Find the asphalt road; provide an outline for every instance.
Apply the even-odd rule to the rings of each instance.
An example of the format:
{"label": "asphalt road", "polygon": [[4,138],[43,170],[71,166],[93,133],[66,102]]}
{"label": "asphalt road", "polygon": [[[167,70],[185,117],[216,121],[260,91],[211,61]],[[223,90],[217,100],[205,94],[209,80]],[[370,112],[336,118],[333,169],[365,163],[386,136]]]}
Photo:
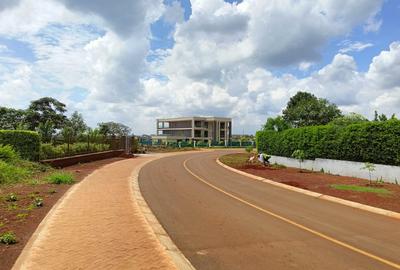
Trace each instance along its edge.
{"label": "asphalt road", "polygon": [[228,151],[216,151],[185,154],[161,159],[150,163],[141,170],[139,177],[139,186],[145,199],[157,218],[178,247],[197,269],[366,269],[400,269],[400,221],[395,219],[375,214],[311,197],[264,183],[232,172],[215,163],[216,158]]}

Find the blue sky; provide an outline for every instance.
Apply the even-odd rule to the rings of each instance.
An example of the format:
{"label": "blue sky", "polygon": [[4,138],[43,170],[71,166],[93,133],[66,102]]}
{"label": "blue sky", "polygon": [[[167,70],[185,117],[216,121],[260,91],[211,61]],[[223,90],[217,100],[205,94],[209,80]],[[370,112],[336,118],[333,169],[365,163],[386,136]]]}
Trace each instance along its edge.
{"label": "blue sky", "polygon": [[279,115],[290,97],[300,90],[308,91],[337,104],[344,113],[357,112],[371,118],[374,110],[389,114],[400,113],[400,2],[396,0],[318,0],[314,1],[284,0],[269,1],[259,0],[228,1],[218,0],[165,0],[145,1],[121,0],[118,6],[105,1],[101,6],[92,1],[64,0],[14,0],[0,6],[0,106],[25,108],[31,100],[48,95],[59,99],[67,104],[69,114],[76,110],[82,112],[89,125],[93,126],[102,121],[119,121],[131,126],[135,133],[154,133],[154,118],[190,115],[230,116],[234,119],[233,132],[254,133],[265,121],[267,117]]}

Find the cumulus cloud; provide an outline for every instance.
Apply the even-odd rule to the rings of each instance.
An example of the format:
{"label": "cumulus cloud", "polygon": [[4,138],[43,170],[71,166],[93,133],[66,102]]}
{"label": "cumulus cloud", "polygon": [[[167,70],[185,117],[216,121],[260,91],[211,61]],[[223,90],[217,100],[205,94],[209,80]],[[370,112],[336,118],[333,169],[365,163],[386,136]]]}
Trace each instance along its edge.
{"label": "cumulus cloud", "polygon": [[[161,1],[135,1],[121,0],[118,5],[109,1],[45,0],[22,0],[16,4],[12,1],[3,2],[0,6],[0,36],[23,42],[33,55],[31,60],[0,58],[0,103],[10,106],[25,106],[28,101],[43,95],[52,95],[67,103],[70,110],[81,110],[91,125],[108,120],[123,122],[133,127],[135,133],[154,133],[154,118],[159,117],[190,115],[232,116],[234,120],[234,132],[253,132],[261,126],[267,117],[280,113],[290,97],[300,90],[308,91],[337,103],[345,112],[353,111],[369,115],[375,107],[384,106],[384,113],[397,112],[400,102],[400,83],[399,79],[400,53],[399,42],[392,43],[389,49],[375,56],[367,72],[360,72],[354,58],[346,53],[361,51],[373,45],[369,43],[347,41],[329,63],[321,67],[317,65],[325,45],[334,38],[347,38],[356,26],[364,26],[372,31],[379,21],[378,15],[383,0],[334,0],[308,1],[280,0],[273,1],[245,0],[238,3],[227,3],[222,0],[192,0],[192,13],[189,19],[184,19],[182,6],[176,1],[165,6]],[[174,42],[172,48],[150,51],[151,24],[161,18],[165,22],[174,25],[172,34]],[[300,78],[288,72],[292,68],[297,68],[308,76]],[[284,74],[273,72],[282,67],[286,68]],[[80,94],[84,91],[84,97],[77,100],[72,97]],[[156,60],[147,61],[148,56]]]}
{"label": "cumulus cloud", "polygon": [[367,74],[367,78],[374,82],[378,88],[391,88],[396,86],[400,86],[400,42],[393,42],[390,46],[389,51],[382,51],[379,55],[374,57],[370,66]]}

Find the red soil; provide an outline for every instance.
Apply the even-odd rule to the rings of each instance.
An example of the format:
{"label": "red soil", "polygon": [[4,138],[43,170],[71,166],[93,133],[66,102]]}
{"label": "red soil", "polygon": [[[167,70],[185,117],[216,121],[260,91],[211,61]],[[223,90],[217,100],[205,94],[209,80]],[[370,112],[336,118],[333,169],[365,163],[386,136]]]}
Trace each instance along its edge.
{"label": "red soil", "polygon": [[266,167],[256,164],[248,164],[243,166],[237,166],[236,168],[245,172],[278,182],[332,196],[364,204],[389,210],[397,212],[400,212],[400,185],[384,183],[380,188],[384,188],[390,191],[392,194],[381,194],[365,192],[338,190],[331,187],[332,184],[354,185],[363,186],[368,186],[369,181],[362,179],[351,177],[347,177],[303,170],[300,173],[300,170],[296,168],[280,168]]}
{"label": "red soil", "polygon": [[[37,185],[21,184],[13,186],[0,188],[0,198],[4,196],[10,193],[15,193],[18,198],[16,209],[10,209],[11,202],[7,202],[2,199],[0,201],[0,233],[8,231],[14,232],[18,239],[18,243],[11,245],[0,244],[0,269],[10,269],[21,252],[27,242],[39,224],[53,206],[72,185],[39,184]],[[122,158],[112,158],[89,163],[79,164],[64,168],[63,170],[73,172],[77,183],[95,170],[107,164],[120,160]],[[43,207],[34,208],[28,209],[33,200],[33,197],[41,197],[43,200]],[[16,216],[19,214],[27,215],[25,216]]]}

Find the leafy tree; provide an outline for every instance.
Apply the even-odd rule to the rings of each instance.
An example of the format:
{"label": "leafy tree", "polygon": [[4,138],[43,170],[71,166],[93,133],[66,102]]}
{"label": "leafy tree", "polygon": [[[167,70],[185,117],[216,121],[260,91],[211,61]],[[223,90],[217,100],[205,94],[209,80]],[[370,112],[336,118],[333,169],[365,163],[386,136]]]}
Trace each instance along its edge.
{"label": "leafy tree", "polygon": [[26,119],[29,129],[34,130],[38,128],[40,124],[44,124],[47,122],[51,122],[56,130],[62,128],[67,119],[64,113],[66,112],[65,105],[59,101],[53,98],[49,97],[44,97],[37,100],[32,101],[27,111]]}
{"label": "leafy tree", "polygon": [[67,125],[68,127],[72,128],[72,136],[75,138],[81,135],[82,134],[86,131],[88,127],[85,122],[82,115],[76,111],[75,111],[68,120]]}
{"label": "leafy tree", "polygon": [[[387,121],[388,119],[388,117],[384,114],[380,114],[380,116],[376,110],[374,112],[374,121],[378,121],[382,122],[383,121]],[[392,119],[396,119],[395,114],[393,114],[391,118]]]}
{"label": "leafy tree", "polygon": [[360,114],[358,114],[353,112],[346,115],[338,117],[331,121],[329,124],[340,126],[346,126],[352,124],[367,122],[369,121],[367,118]]}
{"label": "leafy tree", "polygon": [[330,122],[335,118],[342,116],[341,112],[334,103],[329,103],[326,99],[317,98],[315,95],[305,92],[298,92],[297,94],[291,97],[286,107],[283,111],[283,118],[293,126],[296,127],[308,126],[317,125],[322,125],[326,124]]}
{"label": "leafy tree", "polygon": [[267,130],[276,131],[282,131],[291,128],[291,125],[281,116],[274,117],[276,118],[270,117],[267,120],[267,121],[263,127],[264,132],[265,131]]}
{"label": "leafy tree", "polygon": [[54,124],[51,120],[47,120],[45,123],[40,122],[38,128],[37,126],[37,130],[43,143],[47,143],[51,142],[52,138],[55,133],[55,128]]}
{"label": "leafy tree", "polygon": [[19,129],[20,126],[23,125],[25,117],[25,111],[11,108],[4,107],[0,107],[0,129],[9,130],[14,130]]}
{"label": "leafy tree", "polygon": [[301,172],[302,167],[301,165],[305,158],[305,152],[302,150],[298,150],[300,149],[296,150],[292,153],[292,157],[298,160],[300,169]]}
{"label": "leafy tree", "polygon": [[123,124],[114,122],[103,122],[98,124],[100,133],[105,136],[127,136],[131,131],[131,129],[127,126]]}

